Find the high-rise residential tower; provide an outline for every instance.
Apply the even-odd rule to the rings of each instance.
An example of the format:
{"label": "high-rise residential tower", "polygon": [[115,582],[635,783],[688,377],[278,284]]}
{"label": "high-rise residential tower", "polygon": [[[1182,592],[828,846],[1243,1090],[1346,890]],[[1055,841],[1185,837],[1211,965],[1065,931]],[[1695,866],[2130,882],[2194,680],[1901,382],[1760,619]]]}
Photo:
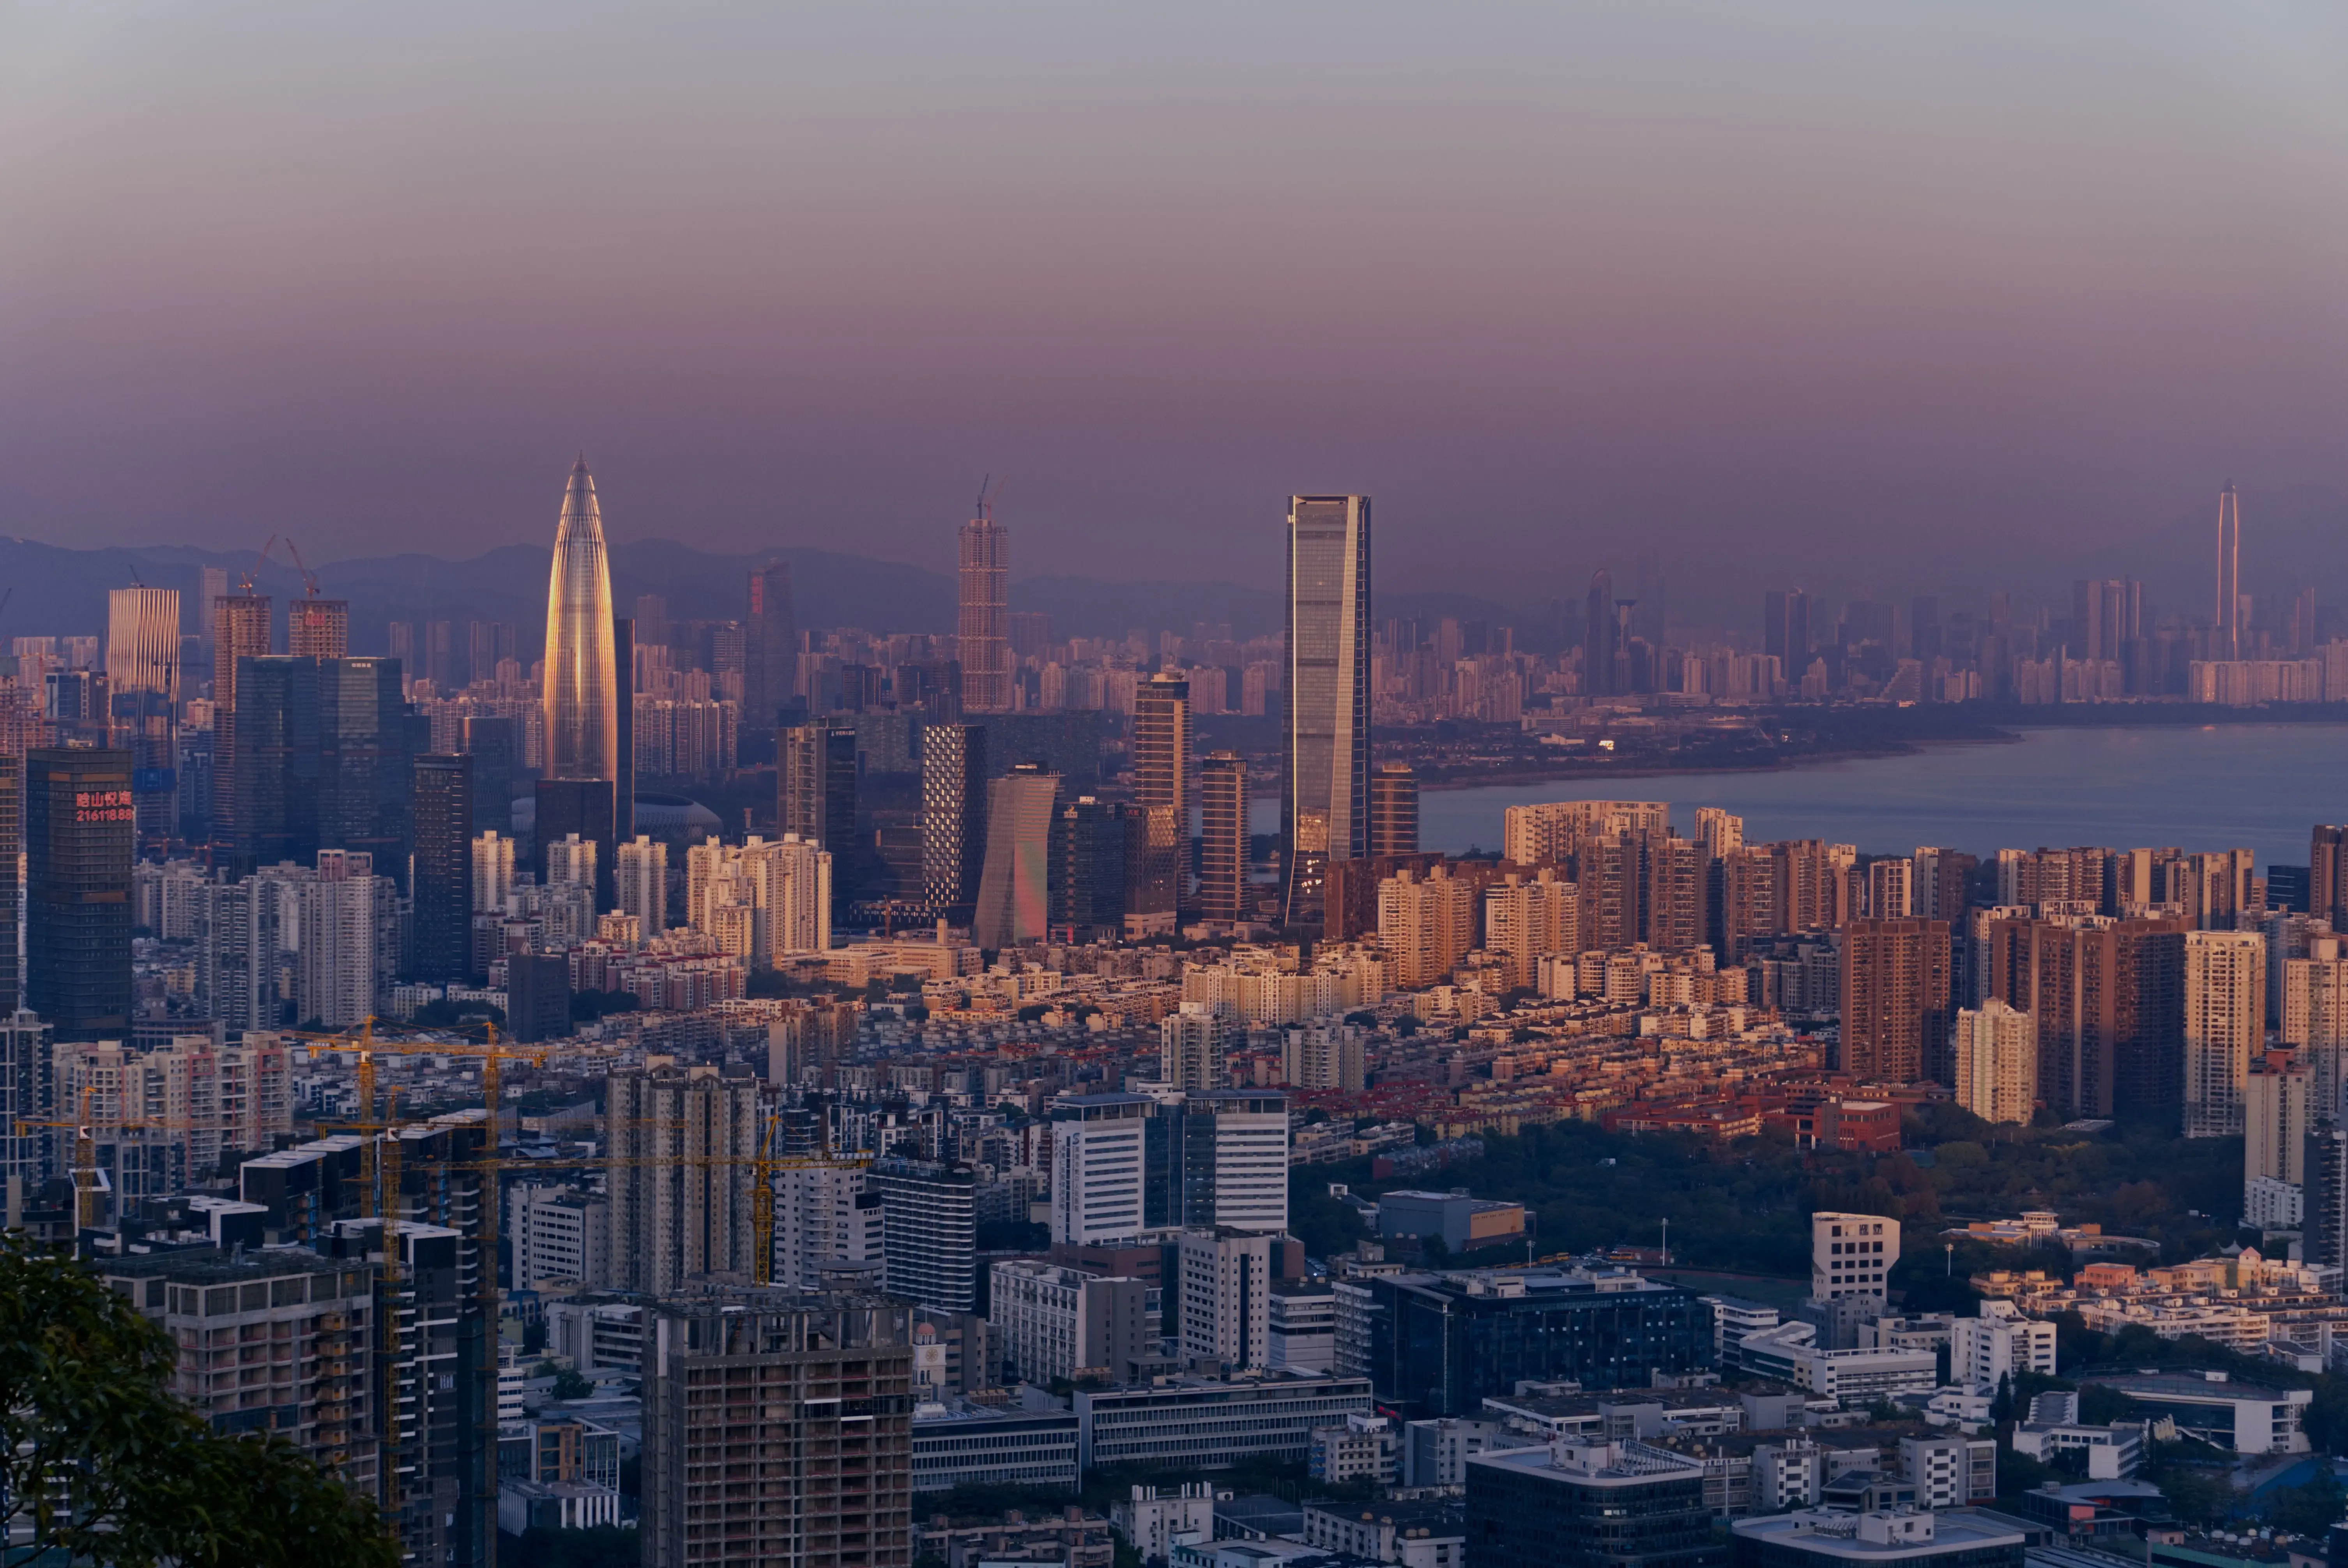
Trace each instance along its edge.
{"label": "high-rise residential tower", "polygon": [[1287,523],[1286,616],[1282,832],[1283,924],[1318,925],[1324,908],[1326,867],[1330,862],[1363,858],[1368,847],[1371,504],[1367,496],[1292,496]]}
{"label": "high-rise residential tower", "polygon": [[1416,854],[1418,847],[1419,790],[1414,770],[1407,763],[1391,763],[1380,765],[1371,778],[1370,856],[1377,857]]}
{"label": "high-rise residential tower", "polygon": [[2243,656],[2241,618],[2240,553],[2239,503],[2235,487],[2230,480],[2221,493],[2218,519],[2216,596],[2211,659],[2236,661]]}
{"label": "high-rise residential tower", "polygon": [[1952,1082],[1953,1076],[1946,1061],[1952,1002],[1952,938],[1946,921],[1896,918],[1855,920],[1845,925],[1841,968],[1840,1070],[1866,1081],[1909,1084],[1928,1079]]}
{"label": "high-rise residential tower", "polygon": [[970,712],[1005,712],[1011,708],[1012,669],[1008,639],[1007,576],[1009,552],[1006,530],[993,520],[991,503],[982,495],[978,507],[979,516],[963,525],[959,535],[959,641],[963,711]]}
{"label": "high-rise residential tower", "polygon": [[617,781],[620,770],[613,613],[605,545],[594,487],[582,456],[571,473],[560,518],[551,567],[543,678],[545,776],[551,779]]}
{"label": "high-rise residential tower", "polygon": [[2185,1134],[2189,1137],[2227,1136],[2243,1132],[2243,1088],[2250,1060],[2264,1048],[2266,966],[2264,939],[2255,932],[2198,930],[2185,934]]}

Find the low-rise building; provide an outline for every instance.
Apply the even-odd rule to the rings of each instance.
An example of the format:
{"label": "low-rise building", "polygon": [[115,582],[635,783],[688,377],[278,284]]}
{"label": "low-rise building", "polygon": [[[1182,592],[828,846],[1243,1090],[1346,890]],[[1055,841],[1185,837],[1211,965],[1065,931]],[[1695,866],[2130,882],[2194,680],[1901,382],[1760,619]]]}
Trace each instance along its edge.
{"label": "low-rise building", "polygon": [[1437,1418],[1406,1423],[1402,1432],[1402,1483],[1408,1488],[1464,1486],[1466,1459],[1475,1453],[1529,1445],[1529,1440],[1496,1420],[1453,1418]]}
{"label": "low-rise building", "polygon": [[1156,1349],[1148,1333],[1146,1283],[1137,1278],[1101,1277],[1086,1271],[1030,1259],[1015,1259],[993,1265],[989,1312],[991,1342],[1005,1378],[1044,1385],[1093,1372],[1121,1382],[1129,1377],[1132,1363]]}
{"label": "low-rise building", "polygon": [[2033,1372],[2052,1377],[2056,1367],[2056,1330],[2054,1323],[2022,1317],[2010,1301],[1983,1301],[1977,1317],[1954,1319],[1950,1330],[1951,1379],[1958,1385],[1977,1390],[1994,1389],[2003,1380]]}
{"label": "low-rise building", "polygon": [[1310,1479],[1332,1486],[1363,1480],[1379,1485],[1393,1485],[1400,1470],[1400,1435],[1391,1419],[1375,1415],[1349,1415],[1343,1423],[1313,1428],[1310,1435],[1307,1460]]}
{"label": "low-rise building", "polygon": [[2301,1426],[2304,1411],[2313,1398],[2312,1389],[2271,1389],[2232,1381],[2222,1372],[2096,1375],[2085,1380],[2127,1395],[2133,1414],[2148,1419],[2169,1419],[2181,1432],[2244,1455],[2308,1452],[2311,1445]]}
{"label": "low-rise building", "polygon": [[1445,1500],[1411,1502],[1385,1501],[1365,1504],[1327,1501],[1308,1502],[1303,1510],[1305,1543],[1323,1551],[1369,1562],[1400,1564],[1405,1568],[1464,1568],[1466,1551],[1464,1515],[1458,1504]]}
{"label": "low-rise building", "polygon": [[1735,1568],[1855,1568],[1860,1564],[1916,1564],[1920,1568],[2023,1568],[2027,1534],[1980,1515],[1949,1516],[1918,1509],[1859,1512],[1838,1510],[1811,1510],[1735,1521],[1732,1526]]}
{"label": "low-rise building", "polygon": [[1231,1380],[1178,1378],[1157,1387],[1076,1390],[1074,1397],[1086,1469],[1123,1463],[1175,1463],[1203,1468],[1225,1465],[1255,1455],[1301,1461],[1308,1456],[1312,1430],[1373,1410],[1368,1378],[1273,1374]]}
{"label": "low-rise building", "polygon": [[1128,1497],[1113,1503],[1110,1517],[1113,1528],[1147,1563],[1166,1561],[1179,1535],[1194,1534],[1205,1540],[1216,1535],[1214,1487],[1202,1483],[1182,1483],[1171,1489],[1136,1484]]}
{"label": "low-rise building", "polygon": [[1075,1491],[1080,1479],[1079,1432],[1076,1416],[1064,1409],[1035,1411],[958,1404],[918,1407],[912,1422],[912,1488],[915,1493],[942,1491],[960,1485],[1002,1485]]}

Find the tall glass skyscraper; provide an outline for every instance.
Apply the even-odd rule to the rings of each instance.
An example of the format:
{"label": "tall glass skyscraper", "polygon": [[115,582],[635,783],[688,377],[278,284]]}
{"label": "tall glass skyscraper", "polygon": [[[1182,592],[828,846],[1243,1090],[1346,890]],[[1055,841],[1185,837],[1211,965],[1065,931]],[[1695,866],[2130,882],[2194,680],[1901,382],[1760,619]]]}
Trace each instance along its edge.
{"label": "tall glass skyscraper", "polygon": [[572,471],[560,518],[551,568],[544,663],[546,778],[617,781],[620,772],[614,616],[605,545],[592,479],[582,456]]}
{"label": "tall glass skyscraper", "polygon": [[962,682],[961,707],[966,712],[999,712],[1012,710],[1012,664],[1008,640],[1007,573],[1009,551],[1006,530],[994,521],[990,504],[982,497],[978,515],[960,530],[958,641]]}
{"label": "tall glass skyscraper", "polygon": [[1287,609],[1282,828],[1284,924],[1320,925],[1328,863],[1365,857],[1368,845],[1371,506],[1367,496],[1292,496],[1287,527]]}

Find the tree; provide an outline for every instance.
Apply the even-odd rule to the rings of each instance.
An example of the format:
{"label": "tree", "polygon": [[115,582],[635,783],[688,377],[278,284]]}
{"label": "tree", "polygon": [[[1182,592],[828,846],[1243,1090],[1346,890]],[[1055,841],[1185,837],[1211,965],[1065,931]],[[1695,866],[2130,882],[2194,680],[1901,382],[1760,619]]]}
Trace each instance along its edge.
{"label": "tree", "polygon": [[2013,1380],[2010,1373],[2001,1373],[1990,1408],[1990,1414],[1993,1424],[2002,1428],[2014,1418],[2014,1397]]}
{"label": "tree", "polygon": [[574,1369],[566,1368],[555,1371],[551,1391],[553,1398],[559,1400],[571,1400],[592,1397],[596,1388],[593,1383]]}
{"label": "tree", "polygon": [[50,1559],[102,1562],[118,1568],[155,1568],[168,1561],[191,1568],[283,1568],[328,1561],[360,1568],[392,1568],[398,1559],[370,1501],[351,1491],[281,1437],[218,1434],[167,1390],[178,1351],[162,1331],[69,1258],[47,1253],[19,1233],[0,1236],[0,1493],[7,1531],[0,1564],[27,1564]]}

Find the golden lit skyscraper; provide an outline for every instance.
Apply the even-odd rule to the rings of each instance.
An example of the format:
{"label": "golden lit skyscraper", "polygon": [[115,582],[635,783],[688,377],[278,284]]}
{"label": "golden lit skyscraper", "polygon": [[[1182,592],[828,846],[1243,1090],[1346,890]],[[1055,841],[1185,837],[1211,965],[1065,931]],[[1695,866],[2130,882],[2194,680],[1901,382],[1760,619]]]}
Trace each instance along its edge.
{"label": "golden lit skyscraper", "polygon": [[962,708],[966,712],[1006,712],[1012,707],[1012,678],[1008,633],[1007,591],[1008,533],[992,519],[991,504],[982,495],[977,516],[960,530],[959,651],[962,677]]}
{"label": "golden lit skyscraper", "polygon": [[1250,917],[1248,878],[1249,850],[1247,765],[1243,758],[1230,751],[1216,751],[1203,760],[1200,783],[1201,815],[1199,901],[1202,917],[1210,921],[1238,921]]}
{"label": "golden lit skyscraper", "polygon": [[2241,633],[2240,548],[2238,496],[2230,481],[2222,490],[2218,522],[2217,578],[2213,643],[2210,657],[2219,660],[2238,660],[2243,656]]}
{"label": "golden lit skyscraper", "polygon": [[572,471],[560,518],[550,575],[543,688],[547,779],[618,779],[619,770],[614,620],[605,546],[593,484],[582,456]]}
{"label": "golden lit skyscraper", "polygon": [[1354,496],[1292,496],[1287,521],[1287,610],[1282,828],[1284,924],[1320,924],[1324,899],[1325,867],[1331,861],[1364,858],[1368,848],[1371,510],[1369,497]]}
{"label": "golden lit skyscraper", "polygon": [[110,589],[106,668],[110,692],[159,694],[174,707],[180,699],[180,650],[179,594],[176,589],[137,587]]}
{"label": "golden lit skyscraper", "polygon": [[1192,736],[1189,681],[1178,672],[1159,671],[1137,686],[1133,729],[1134,798],[1143,815],[1144,842],[1130,893],[1138,910],[1170,917],[1187,904]]}

